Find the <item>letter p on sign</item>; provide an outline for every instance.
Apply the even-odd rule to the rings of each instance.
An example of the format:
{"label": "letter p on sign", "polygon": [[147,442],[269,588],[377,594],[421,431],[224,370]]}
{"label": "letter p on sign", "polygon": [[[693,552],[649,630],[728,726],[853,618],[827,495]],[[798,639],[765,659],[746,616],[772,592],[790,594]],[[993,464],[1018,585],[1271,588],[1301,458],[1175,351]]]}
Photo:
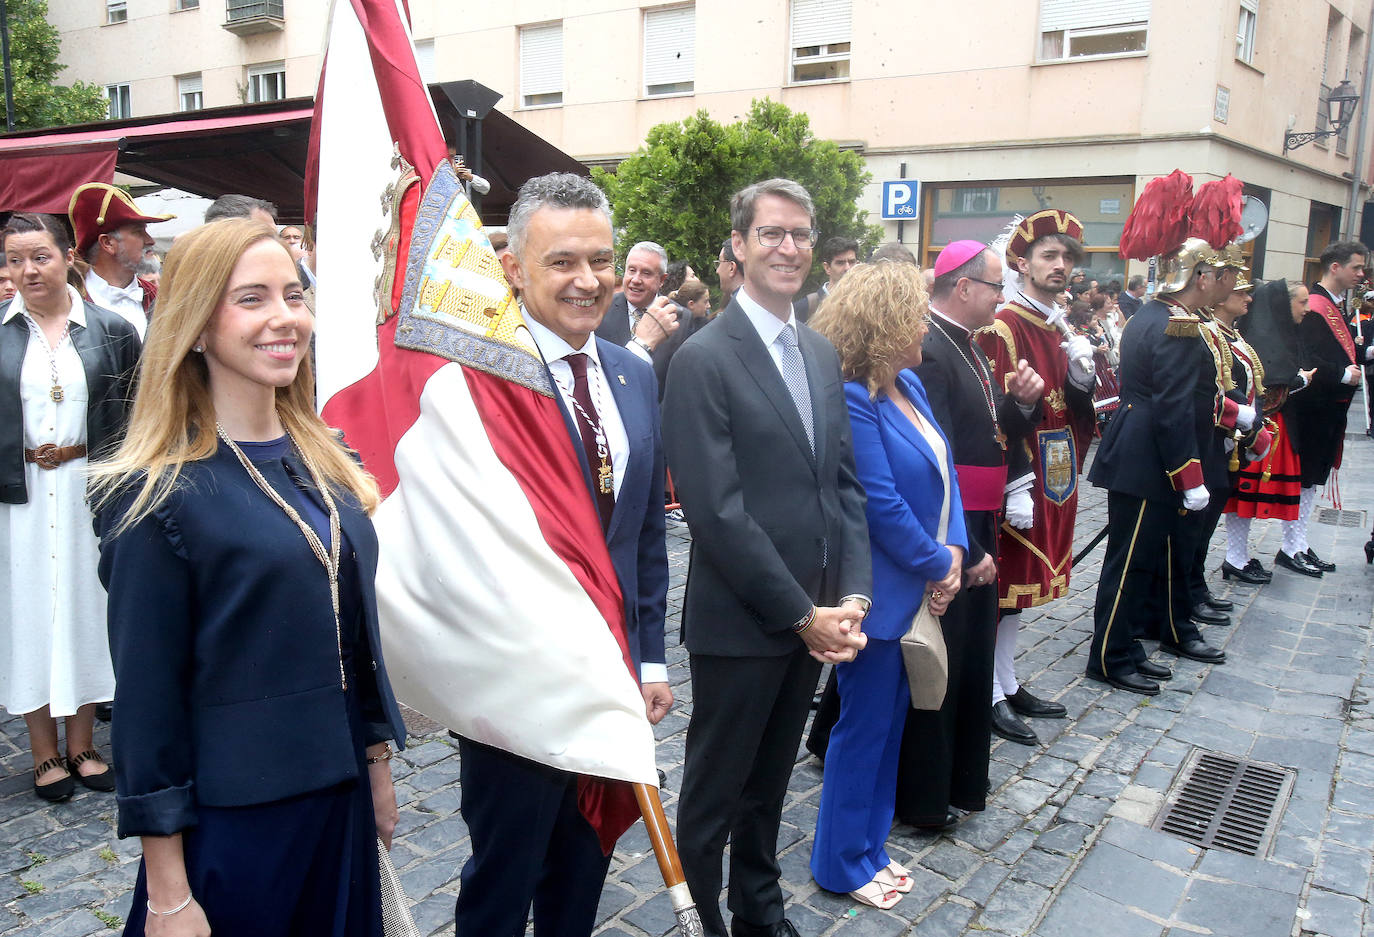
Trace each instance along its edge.
{"label": "letter p on sign", "polygon": [[881,218],[888,220],[911,220],[916,218],[919,203],[920,183],[916,180],[883,181]]}

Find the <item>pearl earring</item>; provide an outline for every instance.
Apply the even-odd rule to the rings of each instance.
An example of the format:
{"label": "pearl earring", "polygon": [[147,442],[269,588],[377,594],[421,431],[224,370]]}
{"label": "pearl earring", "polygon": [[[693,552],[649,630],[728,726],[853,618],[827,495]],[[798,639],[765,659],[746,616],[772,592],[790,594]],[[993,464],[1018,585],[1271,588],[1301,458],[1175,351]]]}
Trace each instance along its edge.
{"label": "pearl earring", "polygon": [[203,353],[205,349],[203,345],[199,344],[193,346],[193,351],[197,353]]}

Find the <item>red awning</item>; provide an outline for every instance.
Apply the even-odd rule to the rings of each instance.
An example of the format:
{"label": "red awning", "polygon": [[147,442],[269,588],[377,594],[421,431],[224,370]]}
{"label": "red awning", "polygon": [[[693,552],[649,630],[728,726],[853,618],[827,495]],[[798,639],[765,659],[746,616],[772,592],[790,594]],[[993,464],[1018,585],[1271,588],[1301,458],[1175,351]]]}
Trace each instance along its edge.
{"label": "red awning", "polygon": [[[164,182],[157,164],[169,159],[180,172],[199,177],[220,195],[224,191],[254,191],[243,184],[256,181],[260,186],[274,170],[282,170],[282,161],[263,153],[262,139],[278,144],[273,128],[292,128],[287,138],[304,137],[296,128],[308,128],[313,109],[298,102],[288,109],[251,108],[251,113],[164,116],[153,120],[108,122],[83,128],[60,128],[55,132],[33,131],[0,137],[0,210],[24,210],[66,214],[72,191],[85,182],[111,182],[116,167],[155,182]],[[237,148],[249,142],[259,159],[244,160],[238,167],[244,176],[234,179],[232,156]],[[300,188],[299,171],[286,170],[288,189]],[[173,185],[186,181],[180,178],[163,183]]]}

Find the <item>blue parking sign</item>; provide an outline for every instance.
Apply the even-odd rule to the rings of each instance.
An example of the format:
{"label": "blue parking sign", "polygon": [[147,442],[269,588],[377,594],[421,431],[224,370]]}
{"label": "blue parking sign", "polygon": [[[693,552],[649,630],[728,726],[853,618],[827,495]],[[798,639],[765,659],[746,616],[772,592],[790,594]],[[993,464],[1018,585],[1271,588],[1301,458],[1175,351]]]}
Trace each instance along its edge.
{"label": "blue parking sign", "polygon": [[909,179],[885,181],[882,184],[882,201],[881,218],[885,220],[912,220],[918,216],[920,181]]}

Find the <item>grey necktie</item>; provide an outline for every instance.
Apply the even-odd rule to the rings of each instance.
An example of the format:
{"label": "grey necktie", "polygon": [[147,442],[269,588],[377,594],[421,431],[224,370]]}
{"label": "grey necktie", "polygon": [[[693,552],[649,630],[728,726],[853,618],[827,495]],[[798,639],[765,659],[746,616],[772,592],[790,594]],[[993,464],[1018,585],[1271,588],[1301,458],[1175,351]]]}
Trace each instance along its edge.
{"label": "grey necktie", "polygon": [[774,340],[779,348],[782,375],[800,416],[813,454],[815,449],[814,424],[810,394],[803,361],[799,348],[797,334],[793,325],[789,322]]}

